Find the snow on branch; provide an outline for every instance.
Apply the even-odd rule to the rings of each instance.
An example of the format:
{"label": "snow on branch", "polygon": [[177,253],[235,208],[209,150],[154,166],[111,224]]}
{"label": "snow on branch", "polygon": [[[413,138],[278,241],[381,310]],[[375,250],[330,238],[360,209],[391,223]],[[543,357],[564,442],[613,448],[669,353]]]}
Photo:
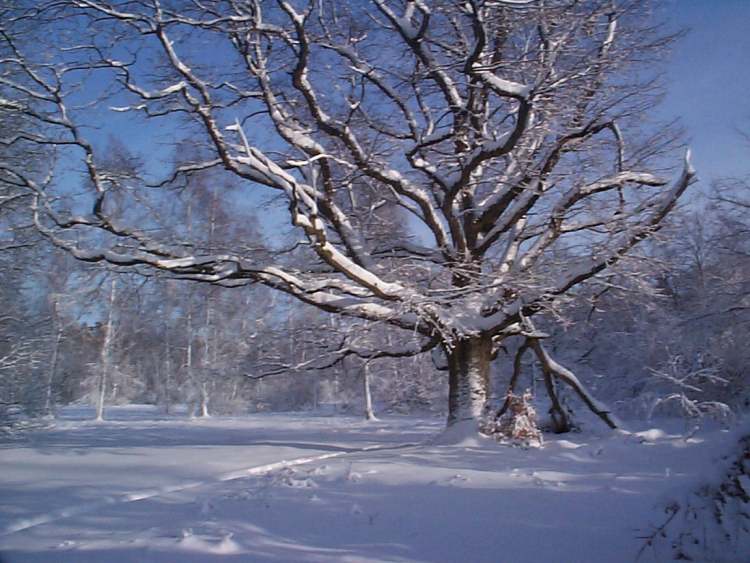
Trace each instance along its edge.
{"label": "snow on branch", "polygon": [[[646,106],[650,88],[641,88],[640,73],[623,71],[658,54],[658,44],[603,0],[582,9],[558,10],[532,0],[429,4],[425,2],[324,3],[314,8],[296,3],[229,2],[214,4],[113,3],[100,0],[56,0],[47,5],[60,19],[44,22],[51,32],[82,21],[98,34],[95,47],[60,32],[45,61],[23,53],[7,32],[2,39],[9,56],[0,58],[0,108],[20,118],[23,124],[1,140],[3,146],[37,145],[59,149],[66,165],[84,170],[88,214],[63,213],[66,203],[75,209],[62,173],[45,183],[4,162],[2,174],[31,196],[36,226],[45,237],[80,260],[156,269],[186,279],[228,286],[262,283],[327,311],[389,323],[443,339],[445,344],[482,334],[503,335],[525,315],[537,313],[621,259],[639,242],[654,234],[696,174],[687,158],[681,175],[670,187],[647,167],[673,145],[640,143],[634,122]],[[178,224],[156,234],[130,214],[115,214],[116,183],[101,165],[103,149],[87,138],[87,119],[96,117],[87,105],[132,113],[139,126],[175,133],[187,118],[190,138],[203,152],[191,162],[173,163],[156,184],[134,179],[132,191],[164,187],[206,172],[229,175],[250,192],[270,187],[286,205],[289,222],[303,241],[304,268],[244,255],[241,250],[199,254]],[[85,75],[107,86],[90,99],[75,81]],[[221,55],[208,66],[200,46],[211,41]],[[562,260],[555,255],[570,240],[576,248]]]}

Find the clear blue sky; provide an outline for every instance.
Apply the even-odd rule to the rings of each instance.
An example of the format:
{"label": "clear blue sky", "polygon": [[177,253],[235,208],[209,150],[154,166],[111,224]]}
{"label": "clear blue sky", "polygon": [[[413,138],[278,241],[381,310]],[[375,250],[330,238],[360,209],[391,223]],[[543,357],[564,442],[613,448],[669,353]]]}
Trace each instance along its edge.
{"label": "clear blue sky", "polygon": [[712,179],[730,175],[741,176],[750,175],[750,144],[735,132],[740,128],[750,135],[750,0],[664,0],[664,7],[672,24],[690,28],[690,33],[675,47],[667,68],[668,94],[660,110],[667,117],[679,117],[686,129],[703,190]]}

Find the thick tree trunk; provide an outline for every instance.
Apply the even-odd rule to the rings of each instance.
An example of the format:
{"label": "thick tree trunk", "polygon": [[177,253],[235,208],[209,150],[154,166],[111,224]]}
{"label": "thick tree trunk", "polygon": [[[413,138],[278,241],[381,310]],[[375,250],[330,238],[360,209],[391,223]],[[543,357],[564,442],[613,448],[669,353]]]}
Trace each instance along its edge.
{"label": "thick tree trunk", "polygon": [[487,398],[492,347],[491,336],[478,336],[472,338],[456,341],[451,349],[446,350],[448,362],[449,376],[449,403],[448,426],[465,421],[474,421],[478,424],[483,412]]}

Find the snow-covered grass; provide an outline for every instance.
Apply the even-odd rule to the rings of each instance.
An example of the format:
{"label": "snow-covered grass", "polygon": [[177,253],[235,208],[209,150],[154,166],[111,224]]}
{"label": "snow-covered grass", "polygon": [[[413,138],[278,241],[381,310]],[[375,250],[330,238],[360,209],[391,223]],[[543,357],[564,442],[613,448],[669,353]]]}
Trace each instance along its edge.
{"label": "snow-covered grass", "polygon": [[[4,563],[32,561],[63,562],[203,562],[207,561],[312,562],[615,562],[634,562],[648,535],[665,521],[665,506],[691,492],[716,471],[721,455],[736,448],[738,433],[717,430],[688,437],[655,429],[631,434],[602,431],[547,437],[544,448],[524,450],[477,439],[446,445],[433,437],[442,428],[442,420],[390,416],[371,424],[355,418],[315,416],[308,414],[270,414],[191,421],[162,415],[146,407],[111,408],[108,421],[98,424],[87,420],[91,413],[67,409],[55,428],[30,432],[0,444],[0,559]],[[670,551],[658,545],[642,550],[640,561],[667,561]],[[725,546],[724,561],[748,561],[746,554],[732,551],[731,544]]]}

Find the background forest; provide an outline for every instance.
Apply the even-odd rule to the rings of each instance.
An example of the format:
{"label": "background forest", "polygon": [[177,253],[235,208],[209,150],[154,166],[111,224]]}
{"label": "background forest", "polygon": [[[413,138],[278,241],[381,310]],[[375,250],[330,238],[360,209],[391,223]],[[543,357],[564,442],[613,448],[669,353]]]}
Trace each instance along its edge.
{"label": "background forest", "polygon": [[[195,415],[320,408],[364,412],[364,360],[337,354],[346,339],[356,335],[357,344],[376,350],[398,337],[385,327],[370,326],[325,314],[259,286],[236,290],[86,265],[43,243],[25,224],[24,201],[5,188],[2,210],[7,229],[0,256],[2,315],[0,319],[0,388],[3,419],[22,411],[29,415],[54,414],[55,405],[82,402],[113,404],[142,403],[162,405],[165,411],[186,403]],[[724,417],[748,407],[750,262],[745,182],[728,180],[720,185],[702,186],[704,194],[675,213],[659,238],[612,272],[594,289],[572,294],[551,330],[550,349],[622,417],[674,414],[697,419],[705,415]],[[446,377],[429,353],[411,358],[370,360],[368,372],[376,409],[400,412],[425,409],[444,414]],[[175,192],[178,211],[190,217],[187,227],[211,235],[202,243],[209,247],[250,243],[260,251],[271,252],[253,225],[229,225],[222,221],[224,202],[189,185]],[[528,358],[522,387],[542,386],[539,369]],[[492,376],[504,383],[511,374],[496,368]],[[396,228],[382,217],[377,220],[383,229]],[[513,358],[515,350],[510,347],[499,353]],[[120,162],[134,162],[120,154]],[[284,259],[294,261],[293,250]]]}

